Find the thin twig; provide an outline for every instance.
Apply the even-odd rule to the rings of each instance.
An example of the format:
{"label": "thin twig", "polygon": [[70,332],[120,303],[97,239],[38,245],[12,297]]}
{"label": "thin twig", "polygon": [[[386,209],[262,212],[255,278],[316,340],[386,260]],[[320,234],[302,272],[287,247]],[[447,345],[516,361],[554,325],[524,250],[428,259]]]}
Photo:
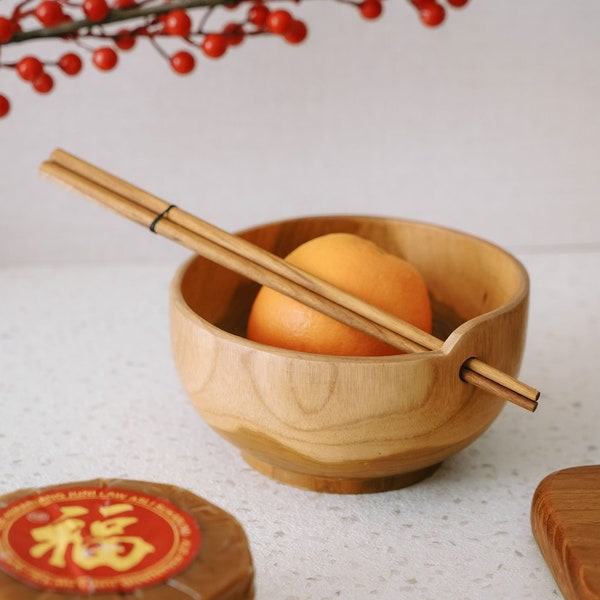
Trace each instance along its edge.
{"label": "thin twig", "polygon": [[168,2],[157,5],[147,5],[122,9],[114,9],[110,10],[107,17],[101,21],[92,21],[87,18],[61,24],[54,27],[44,27],[15,33],[12,38],[2,45],[15,44],[34,39],[50,39],[64,37],[84,29],[88,29],[95,26],[108,24],[169,13],[176,9],[188,9],[202,7],[213,8],[220,5],[234,4],[236,0],[175,0],[172,2]]}

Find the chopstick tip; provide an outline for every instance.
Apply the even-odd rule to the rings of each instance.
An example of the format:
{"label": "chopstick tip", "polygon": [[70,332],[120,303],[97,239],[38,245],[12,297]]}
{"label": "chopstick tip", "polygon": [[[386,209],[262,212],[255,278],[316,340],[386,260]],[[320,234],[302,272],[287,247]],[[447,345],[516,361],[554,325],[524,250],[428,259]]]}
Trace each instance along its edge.
{"label": "chopstick tip", "polygon": [[49,171],[50,171],[52,167],[50,166],[53,164],[51,160],[47,160],[42,162],[39,166],[39,173],[43,176],[48,176],[50,175]]}

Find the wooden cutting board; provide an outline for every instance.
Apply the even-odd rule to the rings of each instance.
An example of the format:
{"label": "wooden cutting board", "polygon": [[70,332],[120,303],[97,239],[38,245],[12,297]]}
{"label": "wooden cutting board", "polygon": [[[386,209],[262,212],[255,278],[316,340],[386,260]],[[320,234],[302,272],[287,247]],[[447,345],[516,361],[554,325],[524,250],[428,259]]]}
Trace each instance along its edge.
{"label": "wooden cutting board", "polygon": [[600,600],[600,465],[568,468],[551,474],[541,481],[534,494],[531,511],[531,523],[534,536],[559,588],[566,600]]}

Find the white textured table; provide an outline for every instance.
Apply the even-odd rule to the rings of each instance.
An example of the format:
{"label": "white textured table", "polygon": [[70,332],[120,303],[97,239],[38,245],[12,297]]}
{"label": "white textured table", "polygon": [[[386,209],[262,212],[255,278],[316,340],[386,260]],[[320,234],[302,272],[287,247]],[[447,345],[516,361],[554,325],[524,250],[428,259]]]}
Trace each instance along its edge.
{"label": "white textured table", "polygon": [[237,516],[248,533],[255,562],[258,600],[393,599],[533,599],[561,597],[531,535],[529,516],[531,497],[539,481],[552,471],[573,465],[600,463],[600,375],[596,346],[600,335],[600,251],[520,254],[531,276],[532,290],[529,335],[520,378],[543,391],[542,404],[534,415],[509,404],[487,433],[466,450],[447,461],[433,477],[409,489],[363,496],[326,495],[290,488],[272,481],[248,468],[235,449],[211,431],[189,405],[172,366],[168,333],[167,288],[176,265],[165,263],[42,267],[0,267],[0,494],[19,488],[105,476],[153,480],[185,486]]}

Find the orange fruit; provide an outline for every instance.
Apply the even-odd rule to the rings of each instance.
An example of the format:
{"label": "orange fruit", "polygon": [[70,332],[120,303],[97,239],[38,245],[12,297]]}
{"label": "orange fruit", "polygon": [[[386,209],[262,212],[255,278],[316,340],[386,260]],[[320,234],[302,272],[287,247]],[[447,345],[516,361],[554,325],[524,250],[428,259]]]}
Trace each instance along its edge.
{"label": "orange fruit", "polygon": [[[430,333],[432,325],[432,312],[427,288],[423,277],[414,266],[405,260],[382,249],[373,242],[353,234],[343,233],[332,233],[315,238],[299,246],[286,257],[286,261]],[[367,356],[399,354],[399,350],[364,333],[350,327],[285,295],[263,286],[254,301],[248,320],[247,335],[250,340],[270,345],[300,351],[341,356]]]}

